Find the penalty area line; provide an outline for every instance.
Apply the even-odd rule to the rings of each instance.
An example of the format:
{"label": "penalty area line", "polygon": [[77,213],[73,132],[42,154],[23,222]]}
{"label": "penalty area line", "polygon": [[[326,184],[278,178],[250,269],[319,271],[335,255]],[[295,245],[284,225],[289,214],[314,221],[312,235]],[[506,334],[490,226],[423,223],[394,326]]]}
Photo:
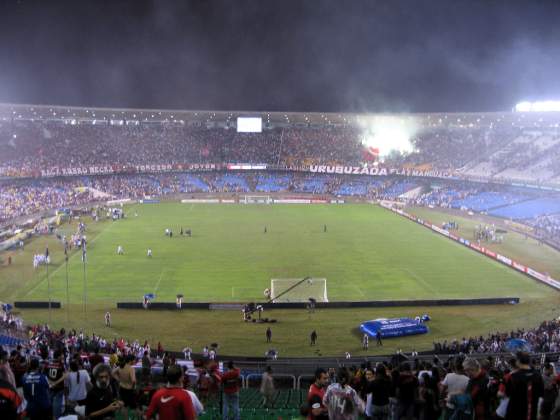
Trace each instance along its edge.
{"label": "penalty area line", "polygon": [[364,297],[366,296],[364,292],[363,292],[361,288],[354,284],[351,285]]}
{"label": "penalty area line", "polygon": [[160,285],[164,271],[165,271],[163,268],[161,272],[158,280],[154,290],[154,295],[156,295],[156,293]]}

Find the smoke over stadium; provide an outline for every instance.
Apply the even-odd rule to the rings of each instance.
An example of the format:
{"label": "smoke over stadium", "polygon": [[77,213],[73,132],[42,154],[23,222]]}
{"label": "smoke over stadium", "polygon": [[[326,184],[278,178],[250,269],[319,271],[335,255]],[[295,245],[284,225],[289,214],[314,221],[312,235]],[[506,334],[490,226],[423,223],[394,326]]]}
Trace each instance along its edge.
{"label": "smoke over stadium", "polygon": [[314,419],[556,419],[560,364],[560,85],[560,3],[463,1],[445,2],[290,0],[275,3],[252,0],[133,1],[7,0],[0,3],[0,419],[47,418]]}

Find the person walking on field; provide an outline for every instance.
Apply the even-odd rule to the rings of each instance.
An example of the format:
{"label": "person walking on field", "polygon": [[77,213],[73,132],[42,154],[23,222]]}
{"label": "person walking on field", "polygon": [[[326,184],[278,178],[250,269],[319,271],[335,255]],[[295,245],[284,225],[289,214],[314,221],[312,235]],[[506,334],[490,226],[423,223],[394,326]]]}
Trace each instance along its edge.
{"label": "person walking on field", "polygon": [[272,332],[269,326],[266,331],[266,339],[267,343],[270,343],[271,342]]}
{"label": "person walking on field", "polygon": [[312,346],[316,345],[317,338],[317,334],[315,330],[313,330],[310,336],[310,345]]}

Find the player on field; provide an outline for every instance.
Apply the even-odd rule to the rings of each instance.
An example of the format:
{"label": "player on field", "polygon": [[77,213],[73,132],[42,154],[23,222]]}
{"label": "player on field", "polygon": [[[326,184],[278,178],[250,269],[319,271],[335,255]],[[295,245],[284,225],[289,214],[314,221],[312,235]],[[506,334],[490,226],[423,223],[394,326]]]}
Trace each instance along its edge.
{"label": "player on field", "polygon": [[151,259],[152,255],[152,250],[153,249],[149,248],[147,250],[147,257],[150,257]]}
{"label": "player on field", "polygon": [[105,324],[107,327],[111,327],[111,315],[109,311],[108,310],[105,314]]}
{"label": "player on field", "polygon": [[124,253],[123,247],[120,244],[117,249],[117,254],[119,255],[123,255]]}

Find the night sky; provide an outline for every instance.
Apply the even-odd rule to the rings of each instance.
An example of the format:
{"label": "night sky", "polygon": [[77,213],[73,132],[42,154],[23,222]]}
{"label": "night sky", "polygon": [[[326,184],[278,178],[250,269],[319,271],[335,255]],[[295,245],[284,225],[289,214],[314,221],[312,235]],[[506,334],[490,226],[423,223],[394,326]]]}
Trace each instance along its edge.
{"label": "night sky", "polygon": [[510,110],[519,100],[560,99],[560,1],[479,1],[271,0],[177,1],[155,0],[70,0],[0,0],[0,102],[91,106],[182,109],[355,112],[437,112]]}

